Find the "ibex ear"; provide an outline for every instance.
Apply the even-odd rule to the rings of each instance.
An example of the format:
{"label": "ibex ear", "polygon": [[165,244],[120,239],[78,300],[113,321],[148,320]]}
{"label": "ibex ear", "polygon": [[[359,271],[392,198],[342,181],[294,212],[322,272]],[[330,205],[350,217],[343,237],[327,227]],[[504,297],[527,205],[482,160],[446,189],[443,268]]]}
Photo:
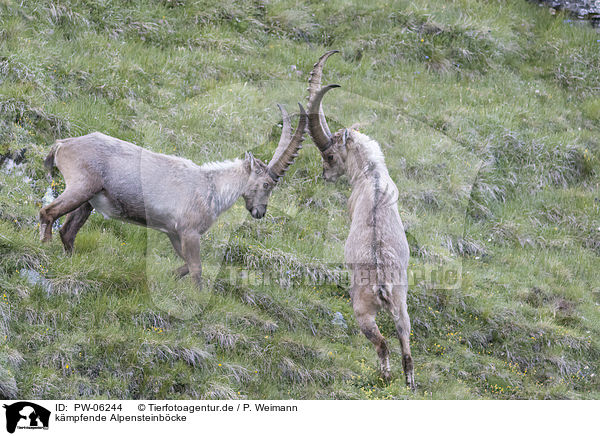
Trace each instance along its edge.
{"label": "ibex ear", "polygon": [[252,153],[248,151],[245,154],[244,165],[245,163],[245,168],[250,172],[254,170],[255,166],[255,159]]}
{"label": "ibex ear", "polygon": [[349,129],[345,129],[343,134],[342,141],[343,139],[342,145],[345,146],[350,133],[350,131]]}

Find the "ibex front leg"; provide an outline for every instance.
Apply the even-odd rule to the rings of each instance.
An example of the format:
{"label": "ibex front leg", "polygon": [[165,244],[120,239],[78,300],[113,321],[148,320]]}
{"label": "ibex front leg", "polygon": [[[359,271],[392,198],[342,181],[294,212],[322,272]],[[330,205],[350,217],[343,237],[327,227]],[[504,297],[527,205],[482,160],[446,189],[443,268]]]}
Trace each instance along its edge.
{"label": "ibex front leg", "polygon": [[200,256],[200,234],[196,232],[187,232],[180,235],[182,254],[190,274],[201,290],[202,285],[201,280],[202,272],[202,268]]}

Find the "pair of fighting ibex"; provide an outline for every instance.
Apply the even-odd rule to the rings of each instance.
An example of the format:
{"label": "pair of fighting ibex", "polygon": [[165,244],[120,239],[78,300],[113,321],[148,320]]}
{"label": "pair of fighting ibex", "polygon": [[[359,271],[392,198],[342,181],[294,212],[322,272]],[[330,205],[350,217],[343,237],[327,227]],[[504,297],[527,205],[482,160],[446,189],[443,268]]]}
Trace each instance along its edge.
{"label": "pair of fighting ibex", "polygon": [[68,213],[60,233],[65,250],[71,253],[76,235],[94,208],[107,217],[124,220],[161,231],[168,235],[176,252],[186,263],[176,271],[180,277],[189,273],[200,285],[201,276],[200,239],[220,214],[230,208],[241,195],[252,218],[264,217],[271,191],[294,160],[301,146],[306,128],[322,155],[324,179],[334,182],[342,173],[347,175],[352,186],[349,207],[351,226],[345,246],[345,260],[352,273],[351,297],[355,314],[361,330],[374,345],[380,360],[382,374],[387,380],[391,377],[388,346],[375,321],[376,313],[383,307],[391,313],[401,345],[403,366],[407,385],[414,390],[415,385],[409,341],[411,328],[407,307],[407,269],[409,249],[397,207],[398,191],[387,170],[381,150],[377,142],[353,129],[342,129],[332,135],[328,127],[321,104],[324,93],[340,85],[321,86],[322,69],[327,58],[338,51],[331,51],[324,54],[314,66],[309,79],[308,113],[300,105],[300,120],[293,135],[289,116],[281,106],[283,128],[278,147],[267,165],[248,152],[245,158],[199,166],[186,159],[151,152],[127,142],[98,133],[56,141],[45,161],[47,167],[57,166],[65,179],[66,189],[57,199],[40,211],[40,229],[42,242],[51,239],[53,221]]}

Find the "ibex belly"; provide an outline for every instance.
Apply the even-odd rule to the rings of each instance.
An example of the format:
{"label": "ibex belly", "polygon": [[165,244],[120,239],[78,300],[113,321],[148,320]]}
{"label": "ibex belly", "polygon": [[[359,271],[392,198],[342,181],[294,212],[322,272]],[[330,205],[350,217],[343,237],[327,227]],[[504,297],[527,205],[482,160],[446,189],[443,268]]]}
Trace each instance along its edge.
{"label": "ibex belly", "polygon": [[89,202],[93,207],[97,211],[103,215],[105,219],[111,218],[129,222],[140,225],[147,226],[146,214],[144,210],[139,210],[140,208],[135,208],[111,198],[103,191],[91,198]]}

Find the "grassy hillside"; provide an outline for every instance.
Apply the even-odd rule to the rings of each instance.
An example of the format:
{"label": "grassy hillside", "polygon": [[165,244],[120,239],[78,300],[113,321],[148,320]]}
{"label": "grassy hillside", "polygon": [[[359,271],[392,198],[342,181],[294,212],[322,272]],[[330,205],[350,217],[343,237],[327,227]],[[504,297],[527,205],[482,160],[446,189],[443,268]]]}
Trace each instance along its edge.
{"label": "grassy hillside", "polygon": [[[472,399],[477,398],[600,398],[600,201],[599,197],[600,35],[589,26],[576,24],[524,0],[307,1],[63,0],[59,2],[0,0],[0,245],[0,398],[247,398],[251,399],[394,398]],[[54,139],[100,131],[154,150],[203,162],[241,157],[246,149],[268,160],[280,133],[276,101],[295,111],[297,101],[304,101],[308,72],[320,54],[331,48],[342,50],[326,65],[325,80],[343,85],[325,98],[332,129],[360,122],[360,130],[380,141],[391,174],[401,191],[399,206],[412,249],[409,306],[418,393],[406,391],[392,321],[382,315],[380,324],[393,349],[394,381],[385,385],[376,373],[376,354],[354,321],[341,266],[343,247],[349,224],[345,208],[350,186],[344,179],[333,185],[321,181],[319,152],[307,140],[299,158],[272,195],[266,218],[252,221],[240,200],[205,236],[205,292],[198,294],[190,280],[175,280],[169,272],[181,264],[164,235],[93,214],[76,239],[74,256],[65,257],[57,233],[49,246],[38,243],[37,214],[50,183],[41,163]],[[460,272],[459,279],[432,280],[429,271]],[[60,193],[63,180],[56,174],[51,188]],[[331,322],[342,314],[347,324]]]}

